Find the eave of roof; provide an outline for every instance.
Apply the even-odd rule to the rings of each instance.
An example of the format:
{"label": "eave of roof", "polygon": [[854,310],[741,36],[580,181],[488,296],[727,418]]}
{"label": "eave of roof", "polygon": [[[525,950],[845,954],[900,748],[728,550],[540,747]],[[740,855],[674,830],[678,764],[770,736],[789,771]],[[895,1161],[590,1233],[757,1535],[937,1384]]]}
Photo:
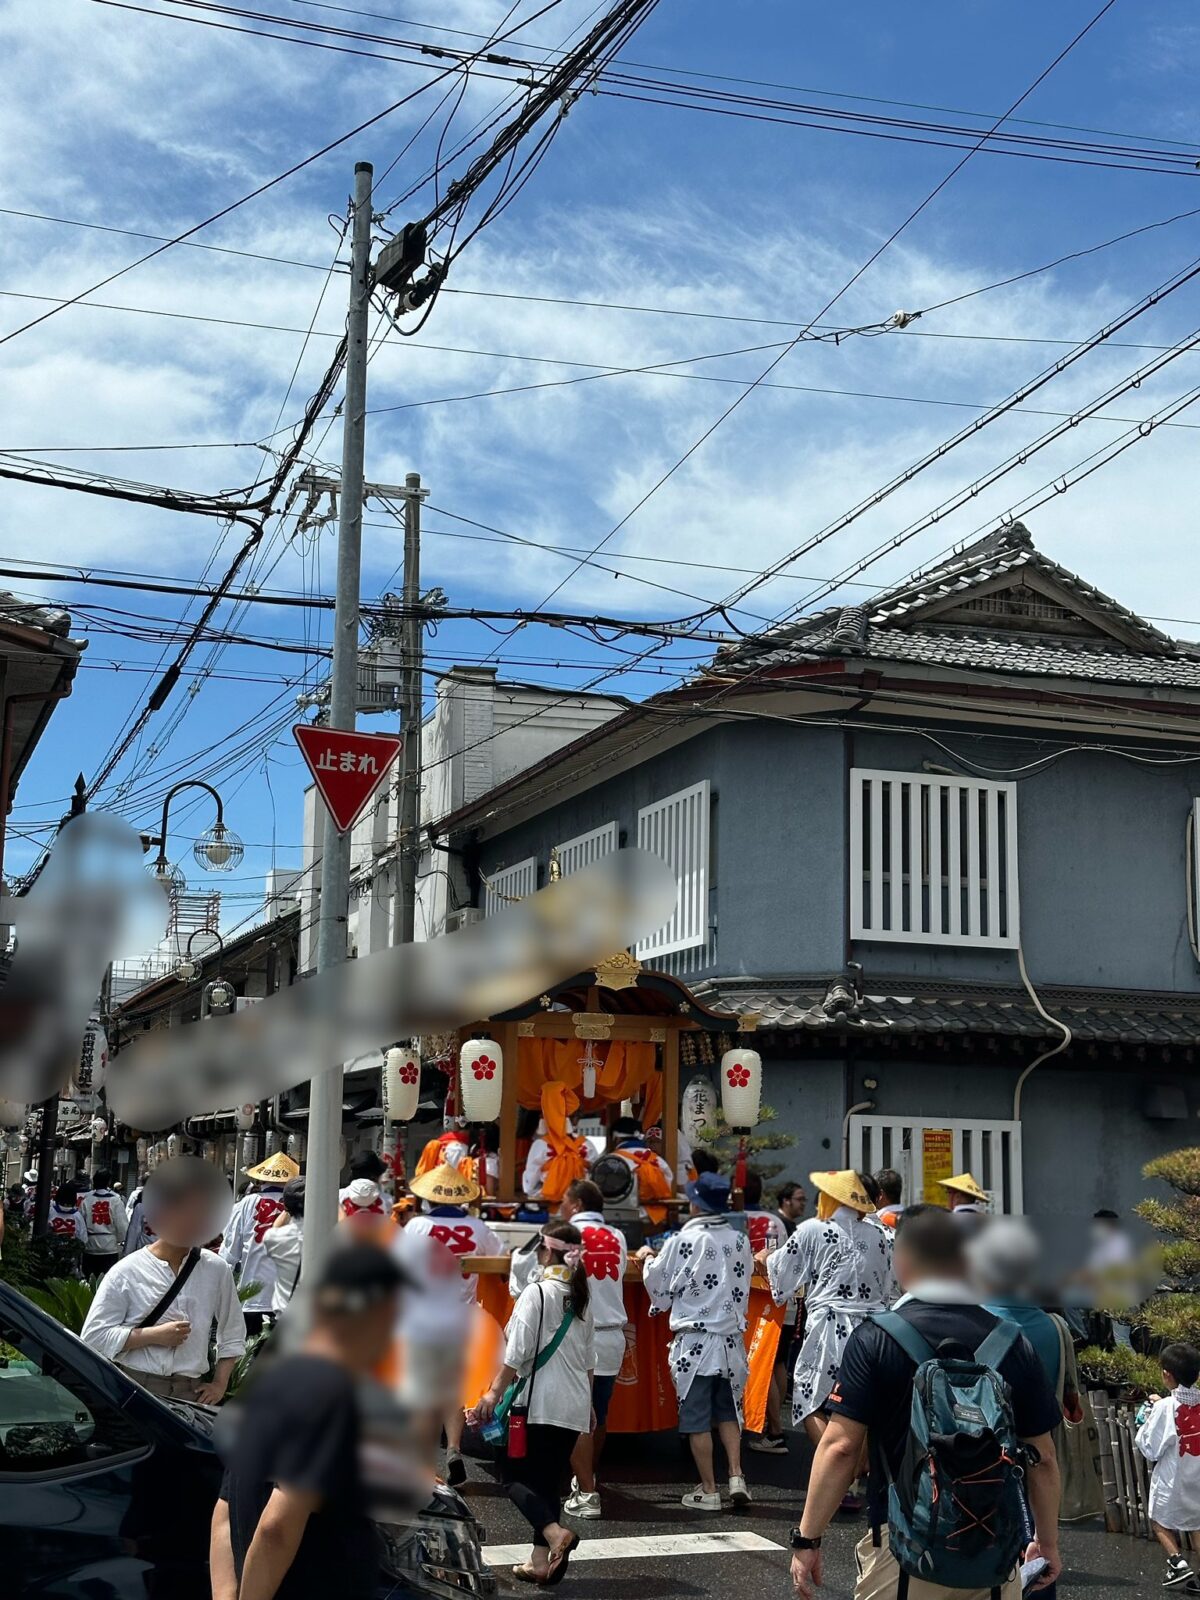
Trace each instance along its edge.
{"label": "eave of roof", "polygon": [[[763,980],[751,977],[719,977],[695,984],[696,997],[714,1010],[759,1014],[758,1030],[863,1037],[962,1035],[968,1034],[1056,1041],[1062,1034],[1039,1015],[1025,990],[997,985],[953,983],[870,975],[863,980],[864,995],[856,1007],[829,1016],[822,1008],[828,979],[804,976]],[[1200,1043],[1200,996],[1169,992],[1132,992],[1045,986],[1038,992],[1048,1012],[1068,1024],[1075,1042],[1132,1045],[1194,1046]]]}

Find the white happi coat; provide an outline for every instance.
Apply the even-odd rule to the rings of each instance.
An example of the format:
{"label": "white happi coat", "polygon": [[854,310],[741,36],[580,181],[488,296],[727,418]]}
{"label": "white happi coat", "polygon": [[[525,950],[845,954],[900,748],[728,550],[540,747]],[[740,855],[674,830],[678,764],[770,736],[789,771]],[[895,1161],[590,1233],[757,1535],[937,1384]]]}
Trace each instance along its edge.
{"label": "white happi coat", "polygon": [[259,1284],[258,1290],[244,1305],[244,1310],[255,1313],[272,1311],[276,1278],[276,1263],[263,1244],[265,1236],[283,1210],[282,1185],[267,1184],[258,1192],[250,1191],[235,1204],[220,1247],[220,1257],[238,1271],[240,1285]]}
{"label": "white happi coat", "polygon": [[1160,1526],[1178,1530],[1200,1529],[1200,1389],[1180,1387],[1155,1403],[1136,1436],[1137,1449],[1154,1464],[1149,1495],[1149,1515]]}
{"label": "white happi coat", "polygon": [[747,1234],[732,1229],[726,1216],[699,1216],[688,1219],[681,1231],[671,1236],[658,1254],[646,1262],[643,1274],[652,1314],[668,1312],[674,1336],[669,1351],[669,1367],[680,1403],[684,1400],[696,1375],[723,1375],[730,1380],[740,1423],[742,1416],[742,1398],[748,1373],[745,1331],[752,1258]]}
{"label": "white happi coat", "polygon": [[804,1338],[794,1369],[793,1420],[797,1426],[824,1404],[834,1384],[846,1344],[855,1326],[872,1312],[885,1310],[895,1292],[891,1265],[892,1245],[885,1229],[841,1205],[828,1222],[811,1217],[796,1228],[785,1245],[767,1257],[767,1275],[774,1302],[784,1304],[803,1287],[807,1317]]}

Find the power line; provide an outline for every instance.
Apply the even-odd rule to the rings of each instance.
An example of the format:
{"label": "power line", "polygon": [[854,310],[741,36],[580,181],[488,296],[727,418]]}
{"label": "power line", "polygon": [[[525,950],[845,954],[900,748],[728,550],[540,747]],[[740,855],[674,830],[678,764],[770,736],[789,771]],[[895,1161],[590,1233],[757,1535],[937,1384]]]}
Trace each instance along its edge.
{"label": "power line", "polygon": [[[927,103],[903,101],[777,82],[633,61],[614,57],[614,65],[677,76],[806,94],[822,94],[835,99],[988,120],[995,114]],[[326,0],[291,0],[291,4],[389,22],[395,25],[463,37],[481,39],[487,36],[467,30],[333,4]],[[1019,125],[1098,135],[1119,139],[1142,140],[1151,136],[1121,131],[1013,117],[1009,119]],[[1158,142],[1200,152],[1200,143],[1162,138]],[[528,42],[525,47],[552,56],[557,52]]]}
{"label": "power line", "polygon": [[[809,324],[792,319],[585,298],[467,288],[446,284],[440,293],[463,297],[587,309],[792,329],[807,328]],[[933,311],[1028,279],[1146,233],[1200,215],[1200,208],[1191,208],[1057,257],[1037,267],[1022,270],[908,314],[916,319]],[[934,331],[909,325],[902,330],[907,337],[1070,346],[1076,339]],[[23,210],[0,208],[0,214],[148,240],[167,241],[167,236]],[[305,330],[294,326],[216,318],[173,312],[164,308],[105,305],[103,309],[180,318],[267,331],[300,333]],[[183,247],[326,273],[327,264],[187,241]],[[817,322],[811,325],[814,331],[837,339],[857,330]],[[227,447],[217,443],[145,446],[166,449]],[[1149,350],[1166,346],[1124,344],[1113,347]],[[339,338],[336,331],[315,333],[316,337]],[[246,441],[228,441],[229,448],[246,446]],[[335,270],[345,272],[341,262]]]}
{"label": "power line", "polygon": [[[816,321],[828,314],[832,308],[922,213],[952,180],[989,137],[986,131],[973,148],[968,150],[825,304],[817,314],[764,369],[755,383],[738,395],[724,411],[701,435],[651,486],[589,553],[593,557],[624,527],[744,402],[756,386],[765,380]],[[1024,102],[1111,8],[1116,0],[1105,0],[1104,4],[995,122],[989,132],[993,131]],[[561,590],[573,574],[569,574],[546,597],[545,604]]]}
{"label": "power line", "polygon": [[[613,98],[762,122],[952,149],[964,149],[964,141],[986,138],[985,153],[1121,170],[1196,177],[1195,154],[1175,140],[1170,149],[1139,143],[1118,145],[1001,131],[1002,117],[989,130],[843,109],[838,107],[716,90],[618,69],[612,64],[597,80],[596,92]],[[463,50],[311,21],[209,0],[173,0],[213,15],[192,17],[127,5],[129,9],[306,47],[413,65],[425,65],[421,57],[462,60]],[[479,75],[517,83],[500,69],[529,72],[557,70],[563,62],[535,62],[526,57],[478,51],[472,59],[482,57],[487,66],[475,68]],[[213,14],[266,23],[267,30],[214,21]],[[400,55],[359,48],[358,44],[382,45]],[[272,28],[289,28],[293,33],[275,33]]]}
{"label": "power line", "polygon": [[[821,543],[839,532],[894,493],[906,486],[921,472],[944,459],[949,453],[975,436],[1106,342],[1110,337],[1200,275],[1200,260],[1175,274],[1110,323],[1079,344],[1070,354],[1057,360],[992,408],[890,479],[884,486],[859,501],[854,507],[796,546],[785,556],[769,564],[754,580],[742,585],[726,599],[734,605]],[[1168,349],[1167,354],[1178,350],[1176,346]]]}

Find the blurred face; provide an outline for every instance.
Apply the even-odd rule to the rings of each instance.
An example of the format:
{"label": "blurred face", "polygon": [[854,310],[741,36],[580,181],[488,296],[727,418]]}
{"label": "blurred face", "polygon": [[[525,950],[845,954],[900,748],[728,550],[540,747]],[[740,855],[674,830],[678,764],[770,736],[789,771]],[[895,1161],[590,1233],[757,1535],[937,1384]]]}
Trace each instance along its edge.
{"label": "blurred face", "polygon": [[789,1220],[798,1220],[803,1214],[807,1205],[807,1196],[803,1190],[797,1189],[781,1201],[779,1208],[782,1215]]}
{"label": "blurred face", "polygon": [[558,1210],[558,1216],[563,1220],[569,1220],[581,1210],[580,1204],[567,1192],[563,1197]]}
{"label": "blurred face", "polygon": [[896,1279],[903,1291],[907,1291],[919,1281],[920,1273],[909,1253],[904,1246],[902,1236],[898,1236],[895,1243],[893,1258],[893,1269]]}
{"label": "blurred face", "polygon": [[165,1183],[148,1182],[143,1201],[147,1224],[165,1243],[176,1248],[188,1248],[205,1245],[222,1233],[228,1221],[232,1205],[232,1196],[227,1182],[213,1166],[197,1157],[180,1156],[166,1163],[157,1172],[165,1177]]}

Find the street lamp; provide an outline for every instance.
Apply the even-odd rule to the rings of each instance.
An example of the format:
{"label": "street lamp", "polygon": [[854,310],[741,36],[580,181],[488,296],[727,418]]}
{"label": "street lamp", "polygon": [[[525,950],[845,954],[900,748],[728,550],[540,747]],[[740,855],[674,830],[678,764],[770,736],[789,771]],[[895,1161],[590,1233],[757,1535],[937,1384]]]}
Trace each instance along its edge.
{"label": "street lamp", "polygon": [[168,790],[164,798],[160,835],[149,837],[149,843],[158,845],[158,854],[153,866],[153,877],[169,891],[180,891],[187,886],[180,869],[168,863],[166,856],[169,808],[174,797],[183,790],[193,787],[201,788],[211,796],[216,806],[217,814],[215,824],[196,839],[193,851],[197,863],[206,870],[222,872],[232,871],[243,860],[244,850],[242,842],[224,823],[222,798],[211,785],[202,780],[191,779],[182,781]]}
{"label": "street lamp", "polygon": [[189,935],[185,947],[185,953],[176,967],[175,975],[180,982],[189,983],[199,977],[203,969],[203,956],[194,957],[191,952],[192,942],[199,933],[206,933],[208,937],[216,940],[219,958],[223,957],[223,940],[220,934],[196,927]]}

